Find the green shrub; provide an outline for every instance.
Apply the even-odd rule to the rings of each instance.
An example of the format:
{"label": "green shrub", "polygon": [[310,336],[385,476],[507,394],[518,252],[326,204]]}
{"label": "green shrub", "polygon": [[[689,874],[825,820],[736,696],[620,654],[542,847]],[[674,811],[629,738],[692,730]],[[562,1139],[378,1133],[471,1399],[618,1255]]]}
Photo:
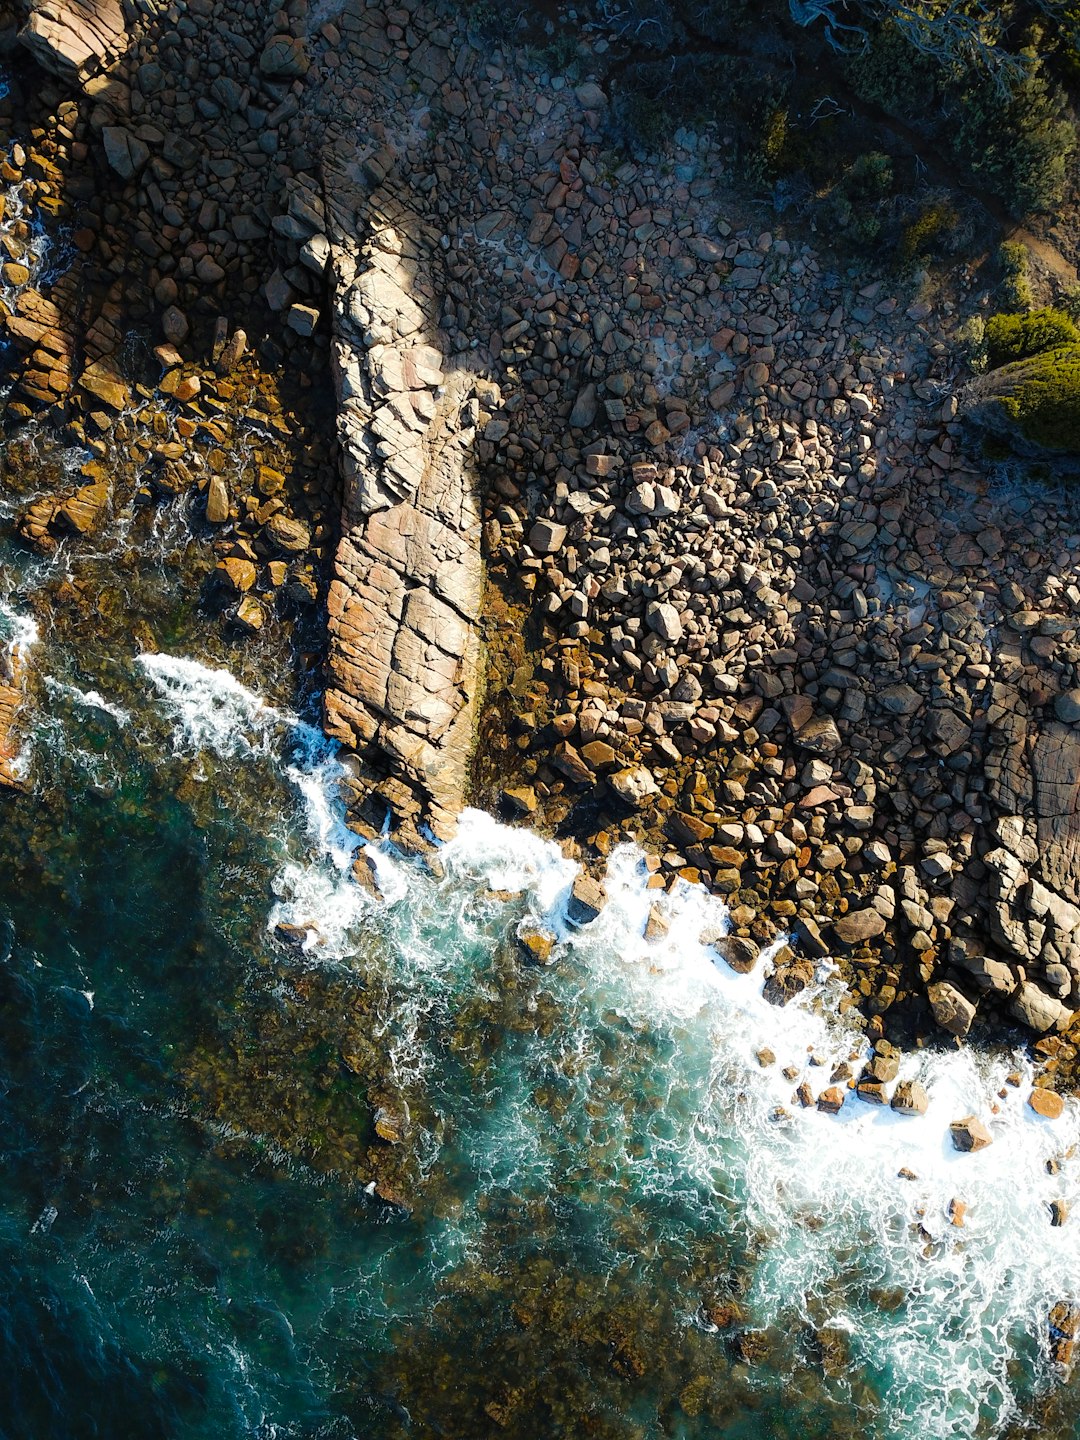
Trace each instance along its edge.
{"label": "green shrub", "polygon": [[899,245],[899,258],[903,264],[910,265],[921,255],[932,249],[937,242],[957,224],[958,216],[952,206],[944,202],[937,202],[924,209],[918,217],[904,229]]}
{"label": "green shrub", "polygon": [[853,89],[861,99],[894,115],[920,120],[932,114],[934,97],[943,72],[940,65],[914,48],[895,22],[886,22],[870,31],[868,41],[846,59],[845,69]]}
{"label": "green shrub", "polygon": [[777,106],[772,108],[767,116],[761,143],[762,160],[766,174],[773,176],[781,174],[786,167],[784,163],[789,137],[789,112],[786,106]]}
{"label": "green shrub", "polygon": [[1011,420],[1026,440],[1050,450],[1062,452],[1080,452],[1080,345],[1069,344],[1020,360],[988,377],[998,394],[991,396]]}
{"label": "green shrub", "polygon": [[1034,299],[1030,284],[1028,252],[1024,244],[1014,241],[1005,241],[999,247],[998,260],[1002,270],[1001,295],[1003,310],[1014,312],[1031,308]]}
{"label": "green shrub", "polygon": [[1031,310],[1025,315],[991,315],[986,324],[986,345],[991,367],[1010,364],[1013,360],[1026,360],[1029,355],[1041,355],[1044,350],[1056,350],[1065,345],[1073,345],[1080,341],[1080,331],[1063,311],[1047,309]]}
{"label": "green shrub", "polygon": [[947,136],[955,156],[967,165],[976,181],[992,190],[1016,216],[1052,209],[1062,194],[1069,160],[1075,147],[1075,132],[1065,116],[1065,98],[1059,87],[1049,80],[1033,56],[1031,66],[1010,93],[1004,95],[987,72],[972,69],[965,82],[952,92],[948,108],[954,125]]}

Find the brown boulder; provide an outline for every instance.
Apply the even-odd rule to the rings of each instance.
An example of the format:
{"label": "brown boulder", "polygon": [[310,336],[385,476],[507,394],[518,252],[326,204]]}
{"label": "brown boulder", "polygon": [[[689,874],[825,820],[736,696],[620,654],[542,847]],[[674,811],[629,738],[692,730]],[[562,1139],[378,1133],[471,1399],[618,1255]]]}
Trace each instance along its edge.
{"label": "brown boulder", "polygon": [[953,1145],[957,1151],[972,1153],[982,1150],[991,1144],[993,1138],[988,1129],[976,1116],[972,1115],[952,1123],[950,1129]]}
{"label": "brown boulder", "polygon": [[1055,1091],[1039,1087],[1032,1090],[1028,1100],[1029,1107],[1037,1114],[1048,1119],[1057,1119],[1064,1113],[1064,1101],[1061,1095]]}

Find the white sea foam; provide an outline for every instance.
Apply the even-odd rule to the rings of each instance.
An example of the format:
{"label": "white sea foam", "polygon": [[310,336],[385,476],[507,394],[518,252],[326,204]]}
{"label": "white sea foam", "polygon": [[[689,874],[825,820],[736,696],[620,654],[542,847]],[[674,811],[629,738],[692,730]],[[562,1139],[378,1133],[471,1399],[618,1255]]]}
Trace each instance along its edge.
{"label": "white sea foam", "polygon": [[128,725],[132,719],[129,711],[103,697],[100,692],[94,689],[85,691],[75,685],[60,681],[50,675],[45,678],[46,689],[52,695],[60,697],[81,708],[109,715],[121,727]]}
{"label": "white sea foam", "polygon": [[283,719],[287,723],[293,717],[283,717],[225,669],[212,668],[185,657],[159,653],[145,653],[137,656],[137,663],[148,675],[174,719],[174,749],[179,753],[195,754],[206,749],[223,758],[269,753],[276,724]]}
{"label": "white sea foam", "polygon": [[195,755],[207,749],[221,758],[267,757],[296,791],[304,824],[303,843],[298,852],[296,828],[286,823],[277,828],[284,861],[271,884],[278,898],[268,918],[268,928],[285,924],[307,930],[304,948],[328,959],[342,959],[352,952],[358,927],[371,909],[371,900],[351,877],[351,865],[361,840],[346,824],[340,789],[345,776],[334,742],[291,712],[268,705],[226,670],[208,667],[187,658],[158,653],[138,656],[138,663],[151,680],[174,721],[173,743],[177,753]]}

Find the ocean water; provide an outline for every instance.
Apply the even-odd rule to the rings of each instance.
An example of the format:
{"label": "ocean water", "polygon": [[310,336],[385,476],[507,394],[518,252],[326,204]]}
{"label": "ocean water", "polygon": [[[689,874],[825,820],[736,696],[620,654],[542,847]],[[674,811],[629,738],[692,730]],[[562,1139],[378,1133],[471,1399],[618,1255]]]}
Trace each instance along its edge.
{"label": "ocean water", "polygon": [[[2,611],[5,635],[28,648],[40,679],[26,729],[29,795],[5,797],[0,845],[0,1436],[984,1436],[1075,1433],[1073,1388],[1049,1361],[1047,1311],[1080,1290],[1077,1218],[1053,1228],[1049,1204],[1080,1199],[1077,1106],[1052,1123],[1029,1112],[1030,1065],[1021,1055],[931,1050],[905,1056],[901,1073],[926,1083],[931,1109],[915,1120],[849,1098],[837,1118],[792,1103],[801,1078],[820,1091],[839,1062],[856,1066],[865,1044],[840,1016],[827,967],[813,990],[785,1009],[761,998],[767,954],[753,975],[734,975],[698,939],[723,908],[693,886],[658,898],[633,848],[611,857],[608,910],[577,932],[564,915],[575,868],[551,842],[471,810],[430,865],[374,847],[375,889],[352,876],[359,842],[343,824],[340,759],[315,726],[213,663],[171,650],[68,648],[13,590]],[[952,1151],[948,1122],[973,1111],[989,1121],[995,1144],[974,1157]],[[557,937],[550,966],[526,965],[517,936],[538,925]],[[653,901],[670,923],[664,939],[642,938]],[[948,1218],[955,1199],[967,1206],[962,1228]]]}

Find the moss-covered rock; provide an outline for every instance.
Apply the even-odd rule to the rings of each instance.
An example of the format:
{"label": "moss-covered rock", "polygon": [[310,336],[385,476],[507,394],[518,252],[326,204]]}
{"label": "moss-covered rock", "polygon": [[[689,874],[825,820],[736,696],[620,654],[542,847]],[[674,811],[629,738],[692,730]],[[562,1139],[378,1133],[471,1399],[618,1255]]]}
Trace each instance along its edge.
{"label": "moss-covered rock", "polygon": [[1008,363],[971,383],[961,395],[961,409],[966,418],[1008,438],[1013,447],[1021,454],[1045,454],[1080,460],[1080,343],[1069,343]]}
{"label": "moss-covered rock", "polygon": [[1080,331],[1065,312],[1046,307],[1026,313],[1001,313],[991,316],[986,323],[986,342],[990,367],[995,368],[1051,350],[1080,343]]}

